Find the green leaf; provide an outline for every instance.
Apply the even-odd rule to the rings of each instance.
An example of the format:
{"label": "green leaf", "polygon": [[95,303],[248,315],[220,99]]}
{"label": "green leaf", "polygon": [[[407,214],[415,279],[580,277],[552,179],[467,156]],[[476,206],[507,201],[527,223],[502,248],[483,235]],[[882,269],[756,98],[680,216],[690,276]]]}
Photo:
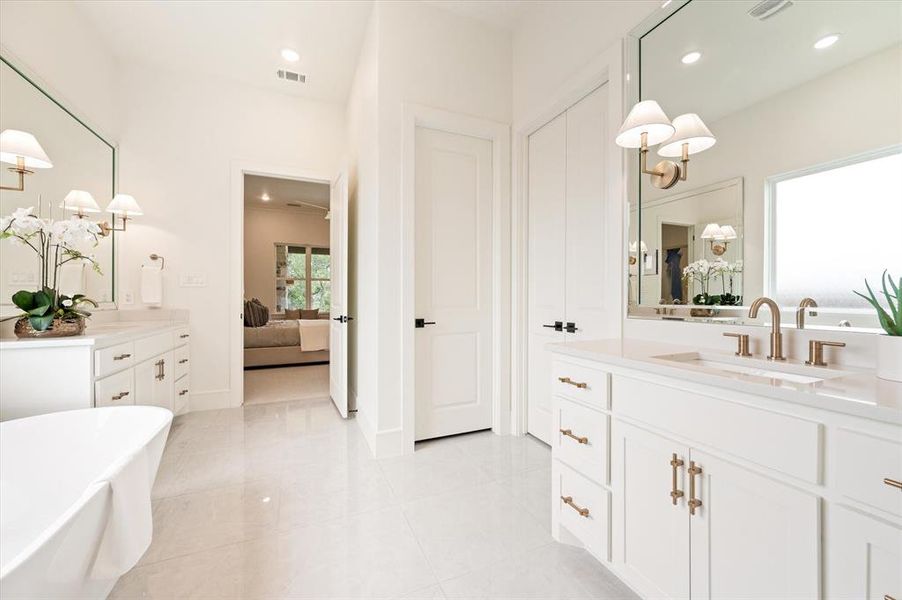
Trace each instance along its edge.
{"label": "green leaf", "polygon": [[50,296],[43,291],[39,291],[34,294],[33,299],[33,307],[25,312],[32,316],[44,316],[52,306],[52,300]]}
{"label": "green leaf", "polygon": [[53,314],[43,316],[30,316],[29,321],[33,328],[37,331],[45,331],[50,328],[54,318]]}
{"label": "green leaf", "polygon": [[24,290],[20,290],[12,296],[12,301],[16,306],[24,311],[27,311],[35,307],[34,299],[35,292],[32,292]]}

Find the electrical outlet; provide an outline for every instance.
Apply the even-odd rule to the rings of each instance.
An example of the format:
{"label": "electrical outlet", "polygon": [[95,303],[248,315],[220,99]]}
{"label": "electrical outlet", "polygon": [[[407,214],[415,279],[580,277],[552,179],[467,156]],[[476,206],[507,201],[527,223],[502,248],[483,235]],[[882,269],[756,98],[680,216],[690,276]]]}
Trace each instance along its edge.
{"label": "electrical outlet", "polygon": [[130,305],[134,303],[134,297],[132,291],[128,290],[127,290],[123,292],[123,303],[127,305]]}

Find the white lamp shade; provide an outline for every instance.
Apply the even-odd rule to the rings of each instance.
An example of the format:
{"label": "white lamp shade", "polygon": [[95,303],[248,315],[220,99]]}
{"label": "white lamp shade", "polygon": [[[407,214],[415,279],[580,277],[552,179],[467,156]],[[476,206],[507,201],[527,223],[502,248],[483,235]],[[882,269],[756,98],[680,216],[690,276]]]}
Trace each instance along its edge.
{"label": "white lamp shade", "polygon": [[721,233],[725,240],[730,240],[737,239],[737,234],[734,228],[728,225],[723,225],[725,226],[721,226]]}
{"label": "white lamp shade", "polygon": [[24,160],[24,167],[31,169],[36,168],[40,169],[53,167],[52,163],[34,136],[27,132],[11,129],[7,129],[0,133],[0,162],[12,164],[17,164],[17,158],[21,156]]}
{"label": "white lamp shade", "polygon": [[665,157],[678,157],[682,155],[682,146],[685,142],[689,145],[688,150],[689,155],[701,152],[711,147],[716,143],[716,139],[698,115],[693,113],[688,113],[674,117],[673,124],[675,130],[674,135],[659,147],[658,154]]}
{"label": "white lamp shade", "polygon": [[133,196],[126,194],[116,194],[105,210],[114,214],[119,214],[128,217],[140,216],[143,215],[143,211],[136,201]]}
{"label": "white lamp shade", "polygon": [[85,213],[100,213],[100,208],[90,193],[80,190],[71,190],[66,196],[59,207],[71,211],[77,211]]}
{"label": "white lamp shade", "polygon": [[633,107],[621,127],[615,140],[617,145],[626,148],[641,148],[641,133],[647,133],[647,144],[651,146],[666,140],[674,134],[674,127],[658,103],[653,100],[646,100],[638,103]]}
{"label": "white lamp shade", "polygon": [[721,228],[719,224],[713,223],[709,223],[705,228],[701,236],[702,239],[723,239],[723,233]]}
{"label": "white lamp shade", "polygon": [[[635,254],[638,248],[637,246],[637,242],[634,241],[629,243],[629,252]],[[648,248],[645,242],[641,241],[638,246],[642,248],[641,249],[642,253],[648,253]]]}

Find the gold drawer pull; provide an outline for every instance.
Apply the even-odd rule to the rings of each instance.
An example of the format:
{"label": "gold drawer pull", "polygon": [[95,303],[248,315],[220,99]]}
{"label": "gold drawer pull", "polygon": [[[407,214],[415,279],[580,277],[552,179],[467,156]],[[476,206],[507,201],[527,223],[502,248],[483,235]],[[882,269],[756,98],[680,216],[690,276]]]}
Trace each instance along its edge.
{"label": "gold drawer pull", "polygon": [[178,360],[179,364],[184,364],[189,362],[189,359],[186,358]]}
{"label": "gold drawer pull", "polygon": [[574,435],[570,429],[559,429],[561,434],[570,438],[576,441],[580,444],[588,444],[588,438],[583,436],[584,437]]}
{"label": "gold drawer pull", "polygon": [[188,393],[188,389],[184,389],[179,392],[179,396],[183,396],[187,394]]}
{"label": "gold drawer pull", "polygon": [[561,496],[561,500],[568,505],[578,512],[581,517],[588,518],[590,514],[590,512],[588,508],[579,507],[573,500],[571,496]]}
{"label": "gold drawer pull", "polygon": [[568,377],[559,377],[558,380],[562,383],[566,384],[571,385],[580,389],[585,389],[589,386],[587,383],[579,382],[575,382]]}
{"label": "gold drawer pull", "polygon": [[884,595],[884,600],[896,600],[895,598],[889,595]]}
{"label": "gold drawer pull", "polygon": [[111,400],[115,401],[124,398],[124,397],[129,395],[129,391],[125,391],[111,397]]}
{"label": "gold drawer pull", "polygon": [[184,339],[189,338],[189,334],[180,334],[179,337],[180,339]]}
{"label": "gold drawer pull", "polygon": [[123,353],[125,354],[118,355],[113,357],[113,360],[117,361],[126,359],[127,358],[131,357],[131,353]]}
{"label": "gold drawer pull", "polygon": [[888,478],[884,478],[883,481],[886,485],[897,488],[901,490],[902,490],[902,481],[900,481]]}
{"label": "gold drawer pull", "polygon": [[677,488],[677,474],[678,468],[684,465],[684,461],[678,458],[677,454],[673,453],[670,463],[672,470],[672,483],[670,495],[674,506],[677,505],[678,498],[684,497],[684,492],[678,489]]}
{"label": "gold drawer pull", "polygon": [[690,485],[690,489],[689,493],[690,499],[688,503],[691,516],[696,514],[696,509],[702,506],[702,501],[696,497],[696,489],[695,476],[702,474],[703,470],[694,461],[690,461],[690,468],[687,470],[690,476],[689,481]]}

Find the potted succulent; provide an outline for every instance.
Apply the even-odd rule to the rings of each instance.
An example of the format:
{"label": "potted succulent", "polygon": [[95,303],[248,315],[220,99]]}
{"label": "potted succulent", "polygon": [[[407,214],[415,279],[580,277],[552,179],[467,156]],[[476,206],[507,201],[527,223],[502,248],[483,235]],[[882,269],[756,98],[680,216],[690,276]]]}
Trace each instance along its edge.
{"label": "potted succulent", "polygon": [[885,270],[882,277],[882,294],[888,306],[884,307],[866,280],[867,295],[857,291],[853,292],[867,301],[875,308],[881,326],[886,334],[878,336],[877,363],[877,376],[886,380],[902,382],[902,298],[900,298],[900,288],[902,288],[902,277],[897,284]]}
{"label": "potted succulent", "polygon": [[94,270],[100,274],[99,264],[87,252],[97,244],[102,233],[99,225],[86,219],[76,219],[56,221],[35,217],[31,207],[16,209],[11,215],[0,218],[0,239],[8,239],[11,243],[31,249],[39,256],[41,283],[37,291],[20,290],[12,296],[13,303],[24,312],[15,325],[15,334],[19,337],[57,337],[83,334],[87,313],[82,305],[98,306],[95,302],[81,294],[69,296],[61,294],[59,290],[59,274],[61,266],[74,261],[91,264]]}

